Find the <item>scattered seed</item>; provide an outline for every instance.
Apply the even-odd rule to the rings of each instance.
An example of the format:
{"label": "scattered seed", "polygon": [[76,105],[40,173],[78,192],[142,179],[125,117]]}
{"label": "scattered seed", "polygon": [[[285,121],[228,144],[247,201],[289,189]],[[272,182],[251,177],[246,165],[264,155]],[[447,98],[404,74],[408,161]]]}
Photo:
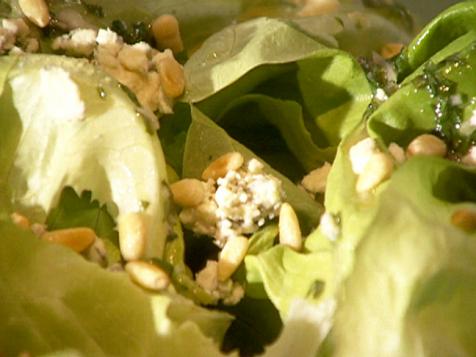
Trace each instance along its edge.
{"label": "scattered seed", "polygon": [[462,208],[455,211],[451,217],[451,223],[457,227],[467,232],[472,232],[476,231],[476,210],[466,208]]}
{"label": "scattered seed", "polygon": [[30,222],[28,218],[17,212],[15,212],[10,215],[10,216],[13,223],[18,226],[24,229],[29,229],[30,227]]}
{"label": "scattered seed", "polygon": [[244,258],[248,249],[249,241],[246,237],[242,236],[235,236],[227,240],[219,256],[218,263],[218,280],[221,282],[225,281],[230,278],[233,273],[237,270]]}
{"label": "scattered seed", "polygon": [[159,48],[165,49],[170,48],[174,53],[178,53],[182,52],[184,48],[180,33],[179,25],[178,21],[175,16],[166,14],[160,16],[153,21],[151,28],[153,36]]}
{"label": "scattered seed", "polygon": [[308,174],[302,179],[302,184],[305,189],[310,192],[315,193],[321,193],[325,192],[326,184],[328,175],[332,166],[326,161],[322,166],[312,171]]}
{"label": "scattered seed", "polygon": [[147,262],[141,261],[134,261],[128,262],[125,266],[125,270],[133,281],[142,287],[150,290],[159,291],[167,288],[170,283],[170,279],[167,273],[162,269],[156,265]]}
{"label": "scattered seed", "polygon": [[364,192],[368,191],[372,189],[390,177],[393,171],[393,159],[388,155],[384,153],[374,153],[371,157],[367,163],[362,174],[360,174],[357,180],[356,188],[357,192]]}
{"label": "scattered seed", "polygon": [[47,26],[50,20],[50,16],[49,11],[47,4],[45,0],[19,0],[18,3],[19,6],[24,15],[33,23],[37,26],[42,28]]}
{"label": "scattered seed", "polygon": [[45,232],[46,234],[47,229],[46,225],[39,223],[33,223],[30,228],[33,233],[38,237],[41,237]]}
{"label": "scattered seed", "polygon": [[58,230],[48,231],[41,235],[41,239],[49,242],[66,246],[77,252],[82,252],[88,248],[95,241],[96,237],[94,230],[86,227],[79,227],[77,228],[60,229]]}
{"label": "scattered seed", "polygon": [[389,146],[388,149],[389,152],[392,156],[396,162],[396,163],[401,164],[406,160],[405,152],[404,149],[397,144],[392,142]]}
{"label": "scattered seed", "polygon": [[134,213],[132,212],[121,215],[118,219],[119,242],[121,254],[125,260],[139,260],[143,255],[145,250],[146,242],[147,226],[144,215],[140,213]]}
{"label": "scattered seed", "polygon": [[223,155],[218,158],[212,162],[210,164],[202,173],[202,179],[206,181],[210,179],[218,180],[217,179],[225,176],[229,171],[233,170],[237,170],[244,164],[244,159],[242,155],[238,152],[231,152]]}
{"label": "scattered seed", "polygon": [[287,246],[297,251],[301,250],[302,246],[302,237],[298,219],[296,214],[294,210],[290,204],[285,202],[281,205],[279,217],[279,243]]}
{"label": "scattered seed", "polygon": [[160,79],[162,88],[167,96],[174,98],[181,96],[184,91],[185,87],[185,77],[183,67],[171,56],[164,56],[159,62],[158,70],[159,70]]}
{"label": "scattered seed", "polygon": [[380,53],[384,59],[389,59],[394,57],[399,54],[402,50],[404,46],[403,44],[399,43],[387,43],[381,48]]}
{"label": "scattered seed", "polygon": [[414,139],[407,147],[407,155],[411,156],[419,155],[445,157],[447,153],[447,146],[445,142],[439,138],[434,135],[428,134],[422,134]]}
{"label": "scattered seed", "polygon": [[172,193],[173,199],[176,204],[182,207],[195,207],[202,203],[206,195],[206,191],[204,185],[202,181],[195,179],[189,179],[183,179],[174,183],[170,185],[170,189]]}

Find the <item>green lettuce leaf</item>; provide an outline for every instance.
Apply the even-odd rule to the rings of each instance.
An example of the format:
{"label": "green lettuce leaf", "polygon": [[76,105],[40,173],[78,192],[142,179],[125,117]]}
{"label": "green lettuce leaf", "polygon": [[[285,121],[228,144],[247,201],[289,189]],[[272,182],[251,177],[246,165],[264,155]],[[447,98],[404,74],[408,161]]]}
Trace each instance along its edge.
{"label": "green lettuce leaf", "polygon": [[287,247],[279,245],[257,255],[248,255],[245,259],[245,264],[247,275],[247,282],[252,285],[255,290],[258,284],[262,284],[269,298],[279,311],[281,316],[285,318],[292,302],[296,299],[305,299],[318,303],[333,294],[332,285],[333,255],[331,251],[324,251],[312,253],[298,253]]}
{"label": "green lettuce leaf", "polygon": [[[265,18],[259,18],[236,25],[233,25],[215,34],[206,40],[200,49],[189,59],[184,68],[187,81],[187,89],[185,100],[193,103],[202,101],[234,83],[245,74],[258,67],[266,65],[291,63],[308,56],[323,46],[299,31],[294,29],[280,20]],[[230,98],[235,98],[237,94],[244,94],[256,84],[255,80],[241,86],[232,93],[228,92]],[[262,70],[254,75],[259,78],[270,78]],[[221,100],[226,101],[223,95]]]}
{"label": "green lettuce leaf", "polygon": [[354,267],[344,286],[336,317],[332,338],[336,356],[360,355],[411,356],[457,355],[468,356],[476,354],[476,345],[471,337],[476,331],[475,319],[468,318],[476,313],[475,295],[476,267],[476,243],[473,233],[468,233],[451,224],[451,215],[459,208],[475,209],[475,172],[443,159],[436,158],[414,157],[394,173],[388,186],[380,193],[375,214],[363,233],[355,254]]}
{"label": "green lettuce leaf", "polygon": [[[449,55],[445,50],[446,58],[441,59],[441,54],[431,59],[394,94],[373,113],[368,122],[369,134],[388,144],[393,141],[405,147],[416,136],[425,132],[435,131],[446,140],[451,149],[464,153],[468,146],[473,129],[470,123],[468,130],[463,129],[467,120],[472,117],[475,106],[470,99],[476,95],[476,73],[474,69],[476,58],[475,35],[471,33],[472,42],[468,43],[468,37],[460,38],[456,45],[451,46],[451,50],[459,50]],[[461,49],[462,44],[466,46]],[[436,62],[439,58],[441,62]],[[455,100],[460,102],[455,104]]]}
{"label": "green lettuce leaf", "polygon": [[[344,6],[341,11],[316,16],[295,18],[291,19],[292,23],[307,34],[327,46],[340,49],[350,53],[355,57],[362,56],[371,56],[373,52],[379,52],[384,45],[388,43],[400,43],[405,44],[410,41],[413,28],[409,15],[406,19],[396,19],[368,8],[357,5],[354,1],[352,6]],[[401,14],[405,17],[406,15],[402,10]]]}
{"label": "green lettuce leaf", "polygon": [[[107,205],[108,210],[114,218],[119,214],[141,211],[148,222],[148,238],[146,253],[147,257],[161,257],[168,230],[166,219],[168,202],[165,185],[167,181],[165,163],[159,142],[154,132],[149,132],[145,121],[138,113],[136,107],[115,82],[86,61],[58,56],[36,55],[21,56],[13,67],[7,59],[0,62],[1,69],[10,68],[0,103],[1,108],[0,117],[0,187],[9,197],[13,209],[26,215],[34,222],[45,222],[47,216],[57,204],[64,187],[72,187],[77,193],[92,191],[92,199]],[[60,113],[68,109],[49,94],[51,89],[44,90],[45,72],[49,69],[66,75],[79,90],[79,95],[84,107],[84,118],[79,120],[62,120]],[[57,113],[58,119],[52,119],[52,113]]]}
{"label": "green lettuce leaf", "polygon": [[476,31],[475,19],[476,19],[476,1],[464,1],[451,7],[444,11],[423,28],[419,35],[415,37],[399,57],[397,61],[399,69],[399,77],[402,79],[408,75],[431,58],[435,54],[454,41],[470,32]]}
{"label": "green lettuce leaf", "polygon": [[247,255],[256,255],[267,250],[273,246],[277,236],[278,236],[279,230],[278,226],[275,224],[270,224],[260,229],[252,235],[249,239],[249,244],[247,252]]}
{"label": "green lettuce leaf", "polygon": [[209,38],[186,64],[187,90],[184,100],[195,102],[198,108],[224,128],[229,135],[258,154],[274,168],[293,180],[299,180],[306,173],[328,161],[333,161],[337,144],[362,120],[362,116],[369,104],[372,96],[370,86],[364,73],[353,57],[342,51],[328,48],[309,37],[305,33],[286,22],[274,19],[260,18],[227,28]]}
{"label": "green lettuce leaf", "polygon": [[221,356],[216,343],[220,341],[232,318],[227,314],[202,308],[172,292],[161,295],[148,294],[132,283],[124,272],[110,272],[88,262],[76,253],[66,248],[41,241],[31,234],[6,222],[0,221],[0,293],[2,297],[0,329],[0,350],[8,356],[14,356],[26,351],[33,355],[60,354],[84,356],[149,356],[159,353],[164,356],[190,355],[197,356]]}

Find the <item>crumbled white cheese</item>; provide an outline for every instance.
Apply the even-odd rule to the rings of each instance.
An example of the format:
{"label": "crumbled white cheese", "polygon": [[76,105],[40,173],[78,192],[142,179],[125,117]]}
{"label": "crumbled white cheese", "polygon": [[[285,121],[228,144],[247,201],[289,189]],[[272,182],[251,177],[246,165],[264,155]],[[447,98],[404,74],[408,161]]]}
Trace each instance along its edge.
{"label": "crumbled white cheese", "polygon": [[40,70],[41,92],[43,106],[52,120],[63,121],[72,121],[84,119],[85,113],[85,106],[80,96],[80,91],[78,86],[67,71],[59,67],[49,67]]}
{"label": "crumbled white cheese", "polygon": [[79,28],[73,30],[67,34],[61,36],[54,39],[52,46],[53,50],[60,50],[65,52],[70,55],[79,56],[84,56],[88,57],[92,54],[96,45],[96,40],[97,32],[92,29],[83,29]]}
{"label": "crumbled white cheese", "polygon": [[237,171],[231,170],[224,177],[217,180],[217,186],[215,198],[218,208],[216,212],[219,220],[217,235],[217,239],[221,241],[233,236],[252,233],[265,223],[265,219],[274,219],[279,213],[279,209],[281,205],[283,196],[281,182],[272,176],[264,173],[260,170],[252,173],[246,170],[241,170]]}
{"label": "crumbled white cheese", "polygon": [[198,206],[182,210],[179,216],[183,224],[197,233],[209,235],[215,237],[217,244],[223,246],[227,239],[234,236],[253,233],[268,220],[273,219],[279,215],[279,211],[284,196],[281,181],[263,171],[263,164],[252,158],[245,167],[237,171],[231,170],[222,178],[215,181],[211,179],[207,182],[207,195],[204,201]]}
{"label": "crumbled white cheese", "polygon": [[455,106],[459,106],[463,104],[463,100],[461,95],[459,94],[453,94],[455,95],[451,95],[449,99],[450,99],[450,105]]}
{"label": "crumbled white cheese", "polygon": [[338,223],[336,218],[331,214],[327,212],[324,212],[321,217],[320,220],[320,224],[319,226],[320,230],[329,240],[334,241],[339,237],[340,233],[340,227]]}
{"label": "crumbled white cheese", "polygon": [[373,154],[378,152],[378,149],[375,140],[369,137],[360,141],[356,144],[351,147],[349,151],[349,157],[352,167],[353,172],[358,175],[362,173],[367,163],[372,155]]}
{"label": "crumbled white cheese", "polygon": [[388,98],[388,97],[385,91],[381,88],[377,88],[374,95],[374,98],[379,101],[382,102],[386,101]]}
{"label": "crumbled white cheese", "polygon": [[21,54],[25,52],[37,52],[39,48],[39,44],[38,39],[30,36],[31,31],[24,19],[20,18],[13,18],[11,19],[1,19],[0,26],[0,54],[8,53],[11,54]]}
{"label": "crumbled white cheese", "polygon": [[121,48],[123,44],[123,40],[122,39],[118,34],[113,31],[109,29],[99,29],[96,39],[97,45],[107,47],[111,50],[117,49],[117,51]]}

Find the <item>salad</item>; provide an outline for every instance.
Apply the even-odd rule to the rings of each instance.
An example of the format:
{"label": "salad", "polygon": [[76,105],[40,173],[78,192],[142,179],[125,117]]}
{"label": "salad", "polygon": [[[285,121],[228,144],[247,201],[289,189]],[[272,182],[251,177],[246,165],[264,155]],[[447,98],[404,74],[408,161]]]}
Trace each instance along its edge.
{"label": "salad", "polygon": [[476,356],[476,78],[476,1],[463,1],[442,12],[420,30],[403,6],[389,1],[207,0],[179,1],[17,0],[0,3],[0,356]]}

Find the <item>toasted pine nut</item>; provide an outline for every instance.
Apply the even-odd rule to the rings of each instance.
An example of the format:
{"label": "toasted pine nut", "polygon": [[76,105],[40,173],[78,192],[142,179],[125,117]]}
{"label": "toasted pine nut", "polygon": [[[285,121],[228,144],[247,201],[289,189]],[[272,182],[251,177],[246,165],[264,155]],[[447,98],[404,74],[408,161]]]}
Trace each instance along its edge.
{"label": "toasted pine nut", "polygon": [[153,21],[151,28],[153,36],[156,41],[158,46],[163,49],[170,48],[174,53],[178,53],[183,51],[184,47],[180,34],[179,23],[175,16],[166,14],[160,16]]}
{"label": "toasted pine nut", "polygon": [[170,279],[167,273],[162,269],[156,265],[142,261],[133,261],[125,264],[125,269],[133,281],[142,287],[150,290],[159,291],[167,288],[170,282]]}
{"label": "toasted pine nut", "polygon": [[467,208],[463,208],[455,211],[451,217],[451,223],[457,227],[467,232],[472,232],[476,231],[476,210],[472,210]]}
{"label": "toasted pine nut", "polygon": [[249,241],[246,237],[242,236],[237,236],[228,239],[223,249],[220,253],[218,261],[218,280],[221,282],[226,281],[237,269],[243,260],[246,254],[249,245]]}
{"label": "toasted pine nut", "polygon": [[403,44],[399,43],[387,43],[381,48],[380,53],[384,59],[388,59],[392,58],[397,55],[401,52],[404,46]]}
{"label": "toasted pine nut", "polygon": [[331,169],[331,165],[326,161],[322,166],[312,171],[308,174],[302,179],[302,184],[305,189],[313,193],[321,193],[325,192],[327,177]]}
{"label": "toasted pine nut", "polygon": [[24,216],[17,212],[15,212],[10,215],[10,216],[13,223],[18,226],[24,229],[29,229],[30,227],[30,222],[28,218]]}
{"label": "toasted pine nut", "polygon": [[404,149],[397,144],[392,142],[389,146],[388,149],[389,152],[398,164],[402,164],[405,160],[406,158]]}
{"label": "toasted pine nut", "polygon": [[52,243],[63,245],[68,247],[72,249],[77,252],[81,252],[88,248],[91,244],[95,241],[96,237],[94,230],[86,227],[79,227],[77,228],[60,229],[58,230],[48,231],[41,235],[41,239],[48,241]]}
{"label": "toasted pine nut", "polygon": [[359,192],[364,192],[369,190],[375,187],[382,182],[390,177],[393,171],[393,162],[392,158],[388,155],[383,153],[374,153],[371,157],[367,163],[361,175],[360,174],[357,181],[356,190]]}
{"label": "toasted pine nut", "polygon": [[50,16],[49,11],[47,4],[45,0],[19,0],[18,3],[23,14],[33,23],[39,27],[43,28],[47,26],[50,20]]}
{"label": "toasted pine nut", "polygon": [[136,260],[141,258],[144,254],[146,243],[147,225],[144,216],[140,213],[134,213],[132,212],[121,215],[118,219],[119,242],[121,254],[125,260]]}
{"label": "toasted pine nut", "polygon": [[120,63],[127,69],[131,71],[135,71],[141,73],[147,73],[149,64],[148,65],[148,60],[146,52],[145,52],[140,49],[130,46],[123,46],[119,52],[117,57]]}
{"label": "toasted pine nut", "polygon": [[466,165],[471,166],[476,166],[476,146],[471,146],[466,154],[461,158],[461,162]]}
{"label": "toasted pine nut", "polygon": [[183,93],[185,86],[185,79],[183,67],[171,56],[164,56],[159,62],[159,69],[158,67],[162,87],[166,95],[170,97],[175,98],[179,97]]}
{"label": "toasted pine nut", "polygon": [[226,175],[228,171],[234,170],[238,170],[243,164],[244,160],[243,156],[238,152],[230,152],[221,156],[212,162],[210,164],[202,173],[202,179],[206,181],[210,179],[216,180]]}
{"label": "toasted pine nut", "polygon": [[174,183],[170,185],[170,189],[172,193],[173,199],[175,203],[182,207],[195,207],[199,205],[204,199],[206,194],[204,183],[196,179],[183,179]]}
{"label": "toasted pine nut", "polygon": [[439,138],[434,135],[428,134],[422,134],[414,139],[407,147],[407,155],[410,156],[419,155],[444,157],[447,153],[447,146],[445,142]]}
{"label": "toasted pine nut", "polygon": [[33,223],[30,228],[33,233],[34,234],[38,237],[41,237],[47,230],[47,228],[45,224],[37,223]]}
{"label": "toasted pine nut", "polygon": [[302,237],[298,219],[296,214],[294,210],[290,204],[285,202],[281,206],[279,216],[279,243],[287,246],[297,251],[301,250],[302,246]]}

